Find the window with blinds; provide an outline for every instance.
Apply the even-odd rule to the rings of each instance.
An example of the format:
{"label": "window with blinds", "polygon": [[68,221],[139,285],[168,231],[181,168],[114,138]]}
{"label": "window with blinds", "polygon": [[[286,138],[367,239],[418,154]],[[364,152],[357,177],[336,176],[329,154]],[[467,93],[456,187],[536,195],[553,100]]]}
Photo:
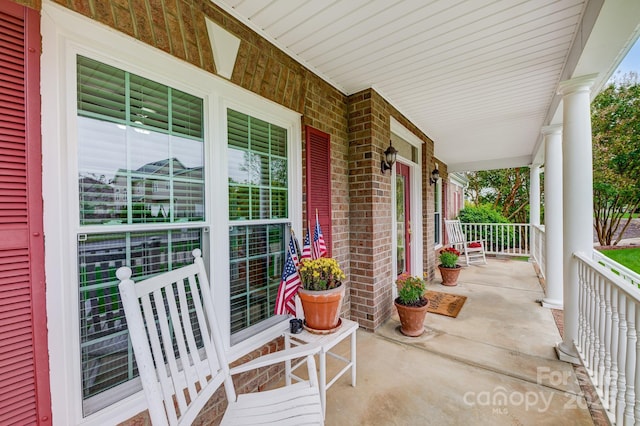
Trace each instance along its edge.
{"label": "window with blinds", "polygon": [[227,112],[228,134],[228,182],[230,233],[230,307],[231,333],[235,334],[248,329],[273,316],[274,305],[284,260],[286,225],[289,221],[288,186],[287,129],[230,109]]}
{"label": "window with blinds", "polygon": [[78,151],[78,176],[80,225],[115,224],[166,223],[200,221],[204,220],[204,190],[203,167],[204,154],[203,133],[203,100],[194,96],[79,55],[77,65]]}
{"label": "window with blinds", "polygon": [[[77,106],[79,223],[78,234],[78,274],[80,347],[82,376],[83,406],[85,416],[140,390],[135,362],[118,293],[115,271],[122,265],[131,266],[136,281],[192,262],[191,250],[203,247],[203,226],[205,209],[203,99],[86,57],[77,56]],[[150,224],[162,225],[162,229],[147,230]],[[107,224],[110,231],[100,231]]]}

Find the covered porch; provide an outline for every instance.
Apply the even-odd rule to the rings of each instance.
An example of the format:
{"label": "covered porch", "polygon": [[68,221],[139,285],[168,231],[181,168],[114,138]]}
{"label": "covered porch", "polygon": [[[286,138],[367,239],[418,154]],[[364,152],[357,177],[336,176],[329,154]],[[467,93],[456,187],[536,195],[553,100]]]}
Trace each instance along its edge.
{"label": "covered porch", "polygon": [[[367,1],[305,2],[217,0],[120,2],[112,1],[17,0],[1,3],[1,11],[16,17],[29,43],[15,49],[28,59],[28,71],[16,71],[30,90],[17,95],[27,114],[17,163],[29,180],[28,224],[9,228],[6,277],[25,288],[23,300],[7,285],[12,310],[4,336],[25,330],[26,359],[34,356],[34,390],[18,384],[10,372],[1,376],[7,394],[31,395],[0,410],[0,420],[25,412],[34,423],[71,425],[138,424],[146,409],[123,324],[106,321],[122,315],[116,296],[114,271],[122,264],[146,265],[140,276],[179,265],[193,248],[203,248],[215,291],[214,299],[228,357],[235,360],[278,349],[289,318],[274,316],[271,294],[278,286],[289,229],[302,236],[321,200],[321,216],[331,255],[339,261],[348,276],[343,316],[359,323],[358,387],[352,388],[345,377],[329,390],[326,424],[467,424],[588,423],[592,420],[572,364],[559,361],[584,362],[607,409],[618,425],[640,419],[640,358],[637,347],[640,298],[631,287],[596,260],[592,250],[591,149],[589,104],[639,35],[639,2],[602,0],[524,1],[517,8],[508,1],[442,2],[371,2]],[[498,259],[464,270],[459,287],[435,290],[464,294],[468,298],[457,319],[427,315],[425,336],[409,341],[398,334],[392,306],[395,279],[403,269],[437,283],[436,253],[445,243],[442,230],[450,173],[527,166],[531,171],[531,222],[525,225],[524,254],[538,263]],[[215,423],[225,399],[212,400],[206,423]],[[91,372],[103,356],[106,380],[95,385]],[[553,308],[564,308],[564,335],[560,335],[553,320]],[[399,151],[395,168],[381,161],[392,143]],[[95,354],[96,343],[116,338],[122,343]],[[256,390],[272,380],[271,376],[245,382]],[[544,170],[544,226],[540,220],[542,166]],[[34,275],[14,277],[28,263]],[[536,270],[544,275],[548,291],[541,290]],[[194,120],[177,120],[186,108]],[[406,201],[398,204],[399,186]]]}
{"label": "covered porch", "polygon": [[[606,424],[604,413],[592,393],[586,395],[571,364],[559,361],[553,348],[561,339],[552,311],[535,302],[545,295],[533,264],[524,260],[498,260],[492,257],[486,265],[466,267],[461,273],[458,287],[443,287],[437,278],[429,284],[429,290],[464,295],[468,298],[456,318],[430,313],[425,319],[426,332],[419,338],[404,337],[398,330],[399,322],[396,314],[388,320],[374,333],[358,331],[357,387],[351,387],[349,378],[343,375],[327,393],[326,424],[354,425],[365,424],[473,424],[481,425],[546,424]],[[345,342],[337,349],[348,355],[349,346]],[[592,418],[587,401],[595,408]]]}

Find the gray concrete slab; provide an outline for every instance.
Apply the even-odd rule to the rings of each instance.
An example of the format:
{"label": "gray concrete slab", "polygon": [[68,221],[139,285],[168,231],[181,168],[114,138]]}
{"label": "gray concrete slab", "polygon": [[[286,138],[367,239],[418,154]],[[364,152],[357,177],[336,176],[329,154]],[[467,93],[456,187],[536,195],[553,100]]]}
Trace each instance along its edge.
{"label": "gray concrete slab", "polygon": [[[571,365],[557,361],[553,347],[560,339],[551,312],[534,301],[543,296],[531,264],[524,262],[490,260],[487,266],[473,266],[462,271],[459,287],[445,287],[439,284],[430,285],[432,290],[467,295],[467,300],[458,317],[452,318],[429,313],[425,319],[426,333],[418,338],[408,338],[399,333],[397,315],[390,319],[374,333],[359,330],[357,349],[357,386],[351,387],[349,374],[344,375],[327,392],[326,425],[521,425],[546,424],[581,425],[593,423]],[[348,341],[336,346],[337,353],[349,355]],[[329,359],[328,374],[339,370],[338,361]]]}

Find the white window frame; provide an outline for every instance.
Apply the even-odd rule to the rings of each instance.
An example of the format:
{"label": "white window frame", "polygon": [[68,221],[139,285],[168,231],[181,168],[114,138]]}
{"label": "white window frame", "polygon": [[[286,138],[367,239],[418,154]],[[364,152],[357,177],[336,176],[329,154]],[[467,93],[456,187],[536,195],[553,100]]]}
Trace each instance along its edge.
{"label": "white window frame", "polygon": [[[204,100],[205,155],[205,221],[189,224],[209,229],[209,268],[218,319],[225,337],[225,348],[231,361],[279,336],[289,323],[285,320],[231,348],[230,341],[228,257],[228,191],[226,175],[226,106],[284,127],[288,131],[289,179],[289,218],[296,233],[302,235],[302,202],[301,125],[300,114],[273,103],[213,75],[51,2],[43,2],[41,32],[43,37],[42,74],[41,78],[43,151],[43,185],[44,212],[46,292],[51,387],[53,416],[58,424],[91,425],[113,424],[127,420],[145,409],[146,403],[143,393],[138,392],[87,417],[82,416],[81,368],[78,327],[77,240],[71,237],[80,230],[77,205],[77,162],[76,55],[81,54],[197,96]],[[99,227],[101,233],[114,230],[105,225]],[[149,229],[164,229],[161,225]]]}
{"label": "white window frame", "polygon": [[[434,242],[434,248],[437,249],[441,248],[443,245],[443,229],[442,224],[443,220],[442,215],[443,198],[442,183],[442,179],[438,179],[434,185],[434,211],[433,215],[434,219],[434,235],[438,230],[437,235],[439,236],[439,240]],[[436,202],[435,193],[439,194],[439,202]],[[438,216],[438,220],[436,220],[436,213]]]}
{"label": "white window frame", "polygon": [[[392,132],[417,149],[417,164],[409,159],[400,158],[401,162],[409,166],[410,170],[411,186],[411,212],[412,222],[411,261],[412,269],[411,273],[419,276],[423,276],[423,255],[424,251],[422,207],[422,147],[423,141],[401,124],[394,118],[390,116],[390,128]],[[393,222],[395,225],[396,209],[395,178],[395,167],[392,167],[391,180],[394,184],[393,185],[391,205]],[[397,276],[397,254],[395,248],[392,252],[392,272],[394,277]],[[397,230],[395,226],[392,226],[392,241],[397,241]],[[395,298],[396,287],[393,285],[393,297]]]}

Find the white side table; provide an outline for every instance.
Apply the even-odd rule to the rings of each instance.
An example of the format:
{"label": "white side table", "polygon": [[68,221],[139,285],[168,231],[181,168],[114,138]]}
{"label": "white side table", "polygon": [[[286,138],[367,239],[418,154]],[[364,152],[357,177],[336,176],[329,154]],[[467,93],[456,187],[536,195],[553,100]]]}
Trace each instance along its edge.
{"label": "white side table", "polygon": [[[356,387],[356,332],[359,327],[359,323],[341,317],[342,324],[340,328],[334,333],[324,335],[312,333],[304,329],[300,334],[293,334],[288,331],[284,332],[285,348],[313,342],[321,344],[321,350],[319,353],[319,386],[323,410],[326,414],[326,390],[338,380],[347,370],[351,369],[351,385]],[[346,364],[329,382],[327,382],[326,363],[326,354]],[[349,336],[351,337],[350,346],[350,358],[346,358],[330,351],[334,347]],[[285,361],[285,380],[287,385],[290,385],[292,379],[298,381],[303,380],[292,372],[298,368],[302,362],[292,365],[290,361]]]}

